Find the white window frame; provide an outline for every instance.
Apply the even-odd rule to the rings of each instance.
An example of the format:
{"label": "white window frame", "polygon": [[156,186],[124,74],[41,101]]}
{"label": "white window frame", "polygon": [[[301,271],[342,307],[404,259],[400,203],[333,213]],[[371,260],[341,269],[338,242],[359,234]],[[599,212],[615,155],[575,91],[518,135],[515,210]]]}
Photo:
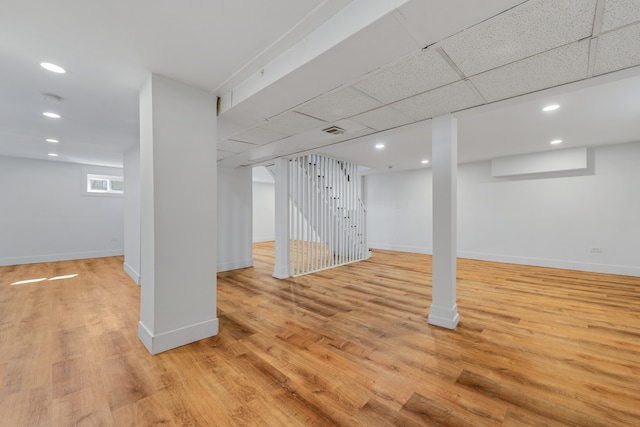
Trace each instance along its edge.
{"label": "white window frame", "polygon": [[[123,176],[110,175],[100,174],[85,172],[83,175],[83,194],[93,196],[111,196],[122,197],[124,194],[124,190],[114,190],[112,187],[112,181],[120,181],[124,182]],[[91,189],[90,184],[92,180],[103,180],[107,181],[107,190],[99,190]]]}

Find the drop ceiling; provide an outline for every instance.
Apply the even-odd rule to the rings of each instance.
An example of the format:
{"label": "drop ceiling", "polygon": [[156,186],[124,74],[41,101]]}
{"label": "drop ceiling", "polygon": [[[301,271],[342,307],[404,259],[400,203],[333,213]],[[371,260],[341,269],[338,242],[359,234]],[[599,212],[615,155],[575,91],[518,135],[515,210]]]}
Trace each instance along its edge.
{"label": "drop ceiling", "polygon": [[[503,12],[439,40],[421,40],[421,47],[391,62],[384,64],[310,99],[296,99],[287,112],[295,112],[324,121],[304,134],[307,149],[303,151],[293,135],[262,146],[260,157],[239,153],[220,162],[224,166],[267,164],[273,157],[314,152],[359,163],[369,168],[367,173],[422,167],[418,161],[430,157],[430,118],[452,111],[459,119],[459,159],[466,162],[516,154],[569,147],[640,141],[636,101],[639,91],[640,39],[640,2],[619,0],[533,0],[525,2],[514,2]],[[385,28],[385,21],[401,22],[410,7],[413,16],[427,16],[432,2],[407,2],[369,26]],[[342,119],[362,125],[356,134],[347,133],[327,140],[320,130]],[[541,115],[541,107],[558,99],[563,99],[563,107],[554,114]],[[272,117],[259,116],[257,128],[268,126],[269,121],[279,118],[277,114]],[[339,64],[349,59],[329,51],[323,54]],[[367,46],[353,42],[352,52],[366,51]],[[564,144],[551,147],[548,141],[563,138]],[[382,141],[387,147],[383,150],[373,150],[375,144]],[[398,45],[393,49],[404,53],[407,47]],[[409,26],[401,25],[403,32],[412,33]],[[260,91],[253,96],[259,105]],[[287,84],[285,76],[279,84]]]}
{"label": "drop ceiling", "polygon": [[[562,137],[564,147],[639,141],[640,57],[640,3],[636,0],[499,0],[479,3],[473,0],[301,1],[251,2],[250,7],[228,2],[186,7],[143,0],[136,2],[81,3],[60,8],[42,0],[39,9],[26,2],[9,1],[0,18],[0,66],[5,77],[0,83],[0,155],[45,158],[44,138],[59,137],[60,161],[120,165],[123,151],[137,144],[138,89],[150,71],[211,91],[221,97],[221,113],[218,118],[218,166],[231,168],[267,164],[277,157],[316,152],[364,164],[370,172],[425,167],[415,162],[430,156],[430,117],[453,111],[459,122],[459,159],[464,162],[549,149],[549,138]],[[62,122],[44,122],[39,115],[48,101],[42,99],[42,91],[61,95]],[[68,67],[66,76],[54,76],[36,67],[44,59]],[[541,107],[554,101],[562,105],[554,114],[541,114]],[[343,135],[328,135],[321,130],[335,124],[347,130]],[[380,140],[387,145],[381,152],[371,149]],[[54,30],[46,23],[58,22]]]}

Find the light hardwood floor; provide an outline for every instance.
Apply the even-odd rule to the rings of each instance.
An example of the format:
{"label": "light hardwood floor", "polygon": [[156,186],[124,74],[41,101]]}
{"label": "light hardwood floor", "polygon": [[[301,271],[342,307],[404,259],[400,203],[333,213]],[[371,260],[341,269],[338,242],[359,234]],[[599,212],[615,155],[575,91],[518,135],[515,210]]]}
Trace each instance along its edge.
{"label": "light hardwood floor", "polygon": [[[461,322],[455,333],[425,323],[430,301],[430,256],[375,250],[371,260],[283,282],[271,278],[273,246],[267,243],[255,245],[255,267],[218,274],[219,336],[151,357],[138,339],[139,288],[122,271],[121,257],[0,268],[0,425],[5,426],[216,426],[237,425],[276,426],[387,426],[391,425],[514,426],[640,426],[640,278],[584,273],[459,259],[458,300]],[[11,285],[20,280],[58,277],[73,274],[77,277]]]}

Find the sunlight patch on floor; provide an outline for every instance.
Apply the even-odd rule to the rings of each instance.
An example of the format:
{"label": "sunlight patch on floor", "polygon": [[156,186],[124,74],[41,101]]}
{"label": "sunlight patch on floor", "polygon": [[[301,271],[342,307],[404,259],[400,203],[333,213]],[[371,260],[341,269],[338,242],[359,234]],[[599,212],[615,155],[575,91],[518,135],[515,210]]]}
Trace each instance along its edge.
{"label": "sunlight patch on floor", "polygon": [[11,286],[24,284],[41,282],[46,281],[53,281],[67,279],[72,278],[78,276],[78,274],[71,274],[69,275],[57,276],[50,278],[41,278],[25,280],[20,281],[12,283],[11,282]]}

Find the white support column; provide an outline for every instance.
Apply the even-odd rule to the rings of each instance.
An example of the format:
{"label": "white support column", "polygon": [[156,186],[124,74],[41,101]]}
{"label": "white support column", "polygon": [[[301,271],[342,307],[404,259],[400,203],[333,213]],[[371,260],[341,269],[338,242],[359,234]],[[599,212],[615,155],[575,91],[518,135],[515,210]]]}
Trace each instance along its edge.
{"label": "white support column", "polygon": [[457,121],[450,113],[432,119],[432,163],[433,185],[433,247],[432,270],[432,303],[428,319],[428,323],[454,330],[459,321],[456,300],[456,267],[457,245]]}
{"label": "white support column", "polygon": [[140,92],[140,135],[141,295],[141,303],[138,336],[151,353],[155,354],[218,334],[218,323],[216,308],[217,217],[216,100],[208,91],[197,89],[158,75],[151,75]]}
{"label": "white support column", "polygon": [[291,277],[289,265],[289,216],[290,212],[289,201],[289,160],[284,158],[279,158],[275,160],[275,263],[273,277],[280,279]]}

